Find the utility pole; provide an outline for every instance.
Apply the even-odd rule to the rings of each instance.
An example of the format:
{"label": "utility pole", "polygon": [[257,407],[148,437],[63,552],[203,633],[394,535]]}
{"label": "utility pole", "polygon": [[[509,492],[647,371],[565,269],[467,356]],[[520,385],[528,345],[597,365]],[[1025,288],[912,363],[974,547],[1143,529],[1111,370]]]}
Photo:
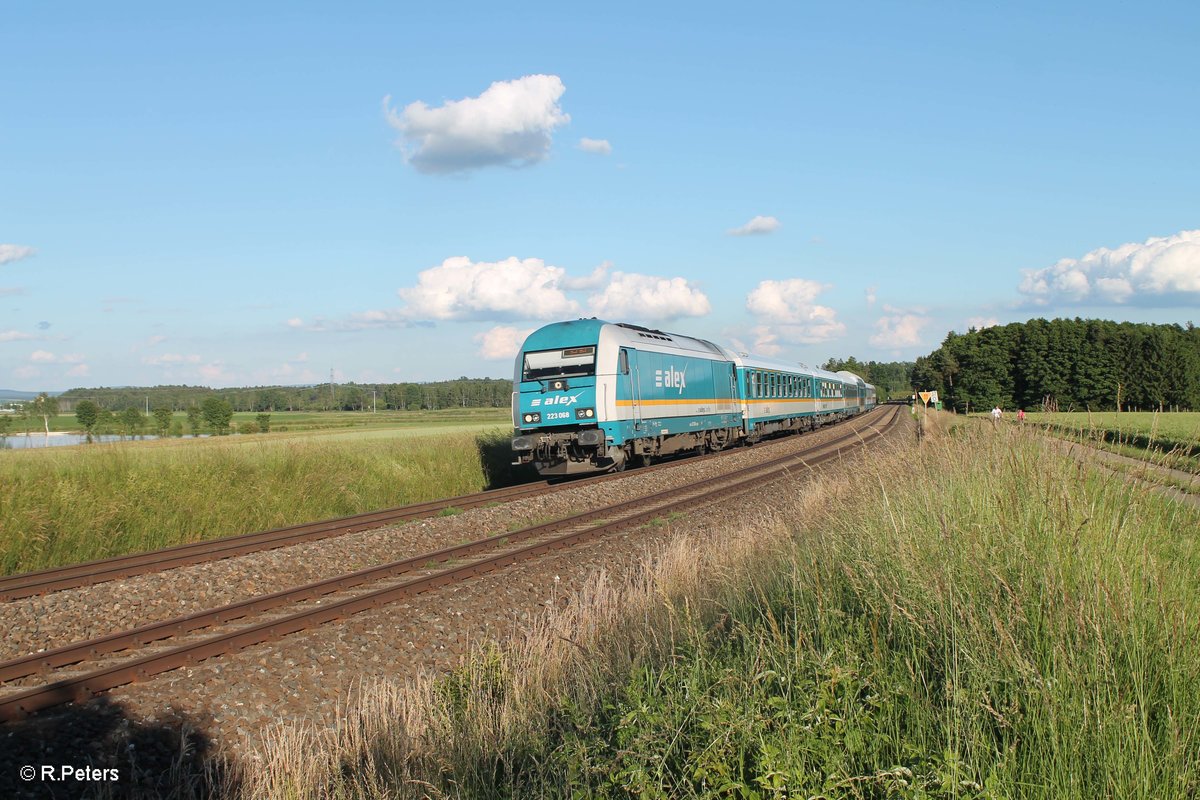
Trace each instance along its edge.
{"label": "utility pole", "polygon": [[334,374],[334,370],[331,366],[330,373],[330,382],[331,400],[330,411],[335,410],[336,401],[335,397]]}
{"label": "utility pole", "polygon": [[372,389],[372,399],[373,409],[372,414],[376,413],[376,389]]}

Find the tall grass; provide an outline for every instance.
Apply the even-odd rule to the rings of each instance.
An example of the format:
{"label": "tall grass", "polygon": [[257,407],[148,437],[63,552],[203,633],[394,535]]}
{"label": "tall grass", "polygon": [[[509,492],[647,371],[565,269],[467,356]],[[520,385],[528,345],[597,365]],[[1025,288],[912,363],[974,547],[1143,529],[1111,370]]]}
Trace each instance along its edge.
{"label": "tall grass", "polygon": [[370,435],[342,440],[329,437],[172,442],[5,453],[0,460],[0,572],[7,574],[162,547],[185,542],[317,520],[476,491],[489,482],[481,457],[484,445],[502,434],[483,436],[468,432],[426,437],[373,439]]}
{"label": "tall grass", "polygon": [[852,478],[830,476],[793,500],[784,511],[747,520],[745,528],[676,542],[628,585],[597,579],[577,603],[559,612],[512,649],[489,651],[447,679],[426,678],[370,690],[336,731],[280,728],[241,787],[247,797],[873,797],[1186,798],[1200,794],[1200,594],[1196,593],[1198,514],[1055,455],[1035,437],[1013,430],[959,426],[950,435],[864,463]]}

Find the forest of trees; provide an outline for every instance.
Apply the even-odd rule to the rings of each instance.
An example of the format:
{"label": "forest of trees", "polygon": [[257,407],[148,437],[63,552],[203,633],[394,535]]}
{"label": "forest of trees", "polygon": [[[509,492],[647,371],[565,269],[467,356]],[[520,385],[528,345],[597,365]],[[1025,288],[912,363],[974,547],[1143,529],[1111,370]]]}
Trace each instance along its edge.
{"label": "forest of trees", "polygon": [[917,359],[911,380],[915,389],[937,389],[945,406],[961,412],[992,407],[1061,410],[1113,410],[1200,409],[1200,330],[1191,325],[1129,323],[1078,319],[1037,319],[958,334],[951,331],[937,351]]}
{"label": "forest of trees", "polygon": [[128,408],[163,407],[178,411],[203,404],[206,399],[214,397],[228,402],[234,412],[252,412],[351,410],[370,411],[373,405],[380,410],[414,410],[459,407],[509,407],[512,385],[511,380],[463,377],[456,380],[428,383],[361,384],[349,383],[299,387],[277,386],[218,389],[196,386],[176,386],[93,388],[76,388],[62,394],[58,399],[65,414],[72,412],[76,403],[86,399],[115,412]]}

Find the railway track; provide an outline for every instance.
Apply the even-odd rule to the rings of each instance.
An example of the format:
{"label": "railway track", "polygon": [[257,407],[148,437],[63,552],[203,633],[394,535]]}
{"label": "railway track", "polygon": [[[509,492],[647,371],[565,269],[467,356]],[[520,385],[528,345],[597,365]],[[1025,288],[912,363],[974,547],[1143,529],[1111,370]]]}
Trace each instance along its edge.
{"label": "railway track", "polygon": [[[541,481],[344,517],[185,544],[163,549],[8,576],[0,578],[0,603],[61,590],[93,585],[132,576],[225,559],[434,516],[449,509],[465,510],[574,488],[583,485],[629,477],[629,473],[611,473],[555,484]],[[638,470],[639,474],[670,468],[680,462],[668,461]],[[729,450],[691,458],[692,463],[722,456]]]}
{"label": "railway track", "polygon": [[[95,694],[166,671],[340,619],[454,582],[611,532],[628,529],[678,510],[705,505],[785,476],[797,467],[808,469],[870,442],[895,426],[899,414],[895,409],[860,418],[861,427],[821,444],[688,485],[512,532],[437,550],[387,564],[225,606],[0,663],[0,721],[9,721],[61,703],[83,700]],[[14,684],[59,669],[57,680],[32,687]],[[266,614],[270,617],[237,628],[231,623]]]}

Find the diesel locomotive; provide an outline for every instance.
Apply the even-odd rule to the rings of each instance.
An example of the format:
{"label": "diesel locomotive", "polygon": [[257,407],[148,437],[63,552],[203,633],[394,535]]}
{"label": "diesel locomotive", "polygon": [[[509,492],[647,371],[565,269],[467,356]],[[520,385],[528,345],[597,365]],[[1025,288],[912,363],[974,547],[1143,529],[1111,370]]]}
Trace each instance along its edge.
{"label": "diesel locomotive", "polygon": [[625,469],[627,465],[642,465],[667,454],[720,450],[736,443],[753,443],[770,434],[803,431],[871,409],[876,405],[876,389],[852,372],[833,372],[727,350],[709,341],[625,323],[582,319],[550,324],[529,334],[516,358],[512,404],[514,432],[512,443],[516,464],[532,463],[541,475],[549,478]]}

